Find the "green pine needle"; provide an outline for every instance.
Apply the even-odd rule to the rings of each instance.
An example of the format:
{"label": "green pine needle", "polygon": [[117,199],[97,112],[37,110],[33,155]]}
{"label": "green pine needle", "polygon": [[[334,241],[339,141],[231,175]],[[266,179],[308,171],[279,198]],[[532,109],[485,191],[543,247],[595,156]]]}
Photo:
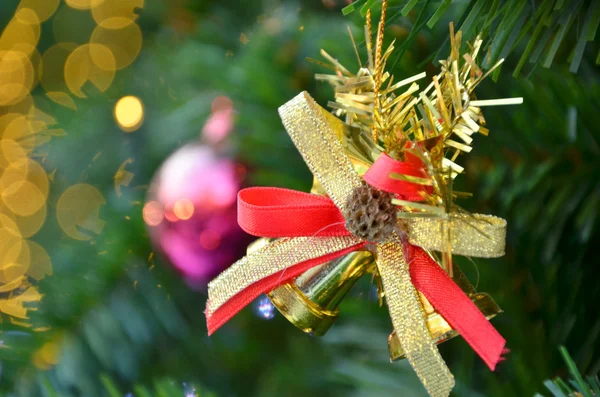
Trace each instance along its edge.
{"label": "green pine needle", "polygon": [[101,374],[100,379],[105,388],[110,396],[111,397],[121,397],[121,393],[119,391],[117,387],[111,379],[106,375],[102,375]]}
{"label": "green pine needle", "polygon": [[580,0],[575,3],[572,8],[568,11],[566,15],[564,13],[559,21],[560,27],[552,43],[547,55],[546,59],[543,63],[543,66],[547,68],[550,67],[559,48],[566,34],[574,20],[581,5],[582,1]]}
{"label": "green pine needle", "polygon": [[360,11],[363,18],[365,17],[368,11],[368,10],[372,8],[376,1],[377,0],[367,0],[367,2],[362,6],[361,11]]}
{"label": "green pine needle", "polygon": [[444,2],[442,3],[431,17],[427,23],[428,28],[431,29],[434,27],[439,20],[444,14],[451,3],[451,0],[444,0]]}
{"label": "green pine needle", "polygon": [[590,384],[595,396],[600,396],[600,380],[598,376],[597,375],[595,376],[588,376],[587,379],[589,383]]}
{"label": "green pine needle", "polygon": [[44,388],[49,397],[60,397],[59,395],[54,389],[47,377],[44,377],[43,381],[42,382]]}
{"label": "green pine needle", "polygon": [[152,397],[152,395],[144,386],[138,385],[134,387],[134,389],[136,397]]}
{"label": "green pine needle", "polygon": [[548,390],[552,393],[554,397],[567,397],[567,395],[561,390],[559,386],[552,381],[551,380],[548,380],[544,381],[544,384]]}
{"label": "green pine needle", "polygon": [[593,396],[590,391],[590,387],[584,382],[583,378],[576,365],[570,356],[567,350],[564,346],[560,346],[559,349],[562,356],[571,374],[576,382],[580,387],[580,391],[584,397],[591,397]]}
{"label": "green pine needle", "polygon": [[586,33],[586,41],[593,41],[596,35],[597,30],[600,23],[600,2],[596,1],[595,2],[591,2],[590,6],[591,12],[589,12],[591,16],[591,20],[590,24]]}
{"label": "green pine needle", "polygon": [[575,363],[564,346],[560,346],[559,350],[572,378],[569,381],[570,387],[562,378],[556,378],[553,380],[547,380],[542,384],[551,392],[554,397],[566,397],[575,395],[575,392],[584,397],[589,397],[600,396],[600,381],[597,376],[587,376],[587,384],[583,378]]}
{"label": "green pine needle", "polygon": [[418,2],[418,0],[410,0],[402,10],[401,12],[403,16],[407,16],[409,13],[414,7]]}
{"label": "green pine needle", "polygon": [[[527,62],[535,65],[540,64],[547,68],[551,67],[558,55],[566,52],[560,49],[571,49],[569,57],[560,57],[570,63],[570,71],[576,74],[585,55],[586,43],[595,39],[600,22],[600,1],[576,0],[567,2],[563,0],[544,0],[537,2],[526,0],[470,0],[463,3],[443,0],[432,10],[428,10],[428,4],[414,0],[399,2],[394,8],[400,9],[386,21],[386,26],[390,26],[401,16],[405,17],[418,6],[422,7],[417,18],[425,18],[426,23],[414,22],[409,39],[414,38],[425,25],[430,29],[434,29],[440,20],[454,8],[461,7],[455,26],[463,32],[463,40],[472,42],[478,33],[487,41],[487,48],[493,48],[487,66],[494,64],[499,58],[508,58],[512,52],[522,48],[521,53],[517,55],[518,62],[513,71],[515,77],[520,75]],[[358,0],[342,9],[344,16],[360,8],[363,17],[379,0]],[[438,60],[448,44],[444,42],[433,59]],[[519,45],[523,39],[527,44],[523,47]],[[596,63],[600,63],[600,55]]]}
{"label": "green pine needle", "polygon": [[356,10],[365,0],[358,0],[350,4],[342,9],[342,12],[344,16],[348,15]]}

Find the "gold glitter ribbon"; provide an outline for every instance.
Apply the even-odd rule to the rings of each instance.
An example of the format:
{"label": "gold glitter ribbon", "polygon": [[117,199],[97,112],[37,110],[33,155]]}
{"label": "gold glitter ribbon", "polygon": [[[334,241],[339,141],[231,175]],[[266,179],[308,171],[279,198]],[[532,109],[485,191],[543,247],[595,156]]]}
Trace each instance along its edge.
{"label": "gold glitter ribbon", "polygon": [[412,283],[409,272],[409,268],[404,255],[402,242],[397,237],[391,241],[377,246],[377,264],[383,287],[392,323],[408,360],[431,397],[448,396],[454,385],[454,378],[446,365],[433,341],[425,323],[423,310],[416,290]]}
{"label": "gold glitter ribbon", "polygon": [[327,255],[361,243],[359,238],[352,236],[343,236],[341,237],[306,237],[284,238],[273,241],[264,247],[247,255],[232,265],[208,284],[209,299],[207,303],[207,314],[211,315],[226,302],[247,287],[271,275],[288,268],[296,264]]}
{"label": "gold glitter ribbon", "polygon": [[327,194],[339,209],[343,211],[347,197],[352,193],[355,188],[361,186],[362,180],[355,171],[338,137],[342,135],[345,124],[318,105],[308,93],[303,92],[279,108],[279,114],[287,131],[312,173],[316,177]]}
{"label": "gold glitter ribbon", "polygon": [[488,258],[493,258],[503,256],[505,252],[506,226],[506,220],[501,218],[489,215],[473,214],[451,213],[449,221],[432,218],[414,218],[405,220],[408,230],[409,242],[414,245],[419,246],[427,250],[443,251],[443,235],[442,230],[444,226],[449,226],[451,242],[452,253],[465,256]]}
{"label": "gold glitter ribbon", "polygon": [[[391,241],[377,245],[376,250],[378,254],[377,265],[382,280],[392,322],[408,359],[420,379],[432,397],[447,397],[454,386],[454,379],[439,353],[430,335],[425,323],[421,304],[411,280],[401,243],[397,237]],[[279,112],[285,127],[308,166],[337,207],[343,212],[346,200],[355,188],[362,185],[362,181],[354,169],[338,137],[343,135],[344,123],[331,115],[317,104],[308,93],[303,92],[280,108]]]}

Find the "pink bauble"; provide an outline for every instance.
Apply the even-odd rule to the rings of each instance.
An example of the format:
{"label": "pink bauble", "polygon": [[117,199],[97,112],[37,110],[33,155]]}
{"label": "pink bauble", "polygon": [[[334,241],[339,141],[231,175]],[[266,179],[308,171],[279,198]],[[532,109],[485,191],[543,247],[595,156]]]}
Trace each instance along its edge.
{"label": "pink bauble", "polygon": [[252,238],[240,229],[237,223],[237,213],[236,198],[246,171],[244,167],[228,158],[217,155],[212,147],[199,144],[188,144],[175,152],[165,161],[153,178],[144,208],[144,218],[155,246],[192,285],[202,287],[224,269],[241,257]]}

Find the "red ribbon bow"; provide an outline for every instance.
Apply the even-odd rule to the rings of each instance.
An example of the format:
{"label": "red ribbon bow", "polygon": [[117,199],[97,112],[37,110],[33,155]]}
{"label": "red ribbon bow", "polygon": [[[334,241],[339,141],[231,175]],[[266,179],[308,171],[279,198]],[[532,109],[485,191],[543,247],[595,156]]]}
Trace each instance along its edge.
{"label": "red ribbon bow", "polygon": [[[351,233],[346,229],[343,214],[328,197],[286,189],[270,187],[255,187],[241,190],[238,196],[238,221],[242,229],[255,236],[276,238],[289,237],[347,236]],[[492,371],[501,360],[506,341],[495,329],[472,301],[422,248],[407,243],[405,247],[411,278],[414,285],[453,328],[458,331]],[[212,333],[258,296],[292,280],[310,268],[365,247],[366,242],[347,249],[294,265],[282,272],[274,274],[252,285],[236,295],[207,319],[208,333]],[[393,193],[405,200],[420,200],[419,192],[423,187],[413,183],[389,178],[390,173],[396,173],[420,177],[426,177],[419,160],[411,157],[407,162],[400,162],[383,153],[363,177],[366,182],[381,190]]]}

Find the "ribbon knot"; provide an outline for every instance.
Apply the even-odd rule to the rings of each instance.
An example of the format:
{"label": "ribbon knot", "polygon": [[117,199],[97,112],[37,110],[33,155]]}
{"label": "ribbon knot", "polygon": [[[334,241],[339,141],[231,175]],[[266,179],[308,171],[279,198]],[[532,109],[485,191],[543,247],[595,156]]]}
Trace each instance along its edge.
{"label": "ribbon knot", "polygon": [[343,214],[346,228],[349,232],[358,237],[373,243],[382,242],[390,239],[397,228],[397,218],[396,214],[398,209],[392,202],[393,195],[389,193],[378,190],[366,183],[355,189],[347,199],[346,204],[346,209]]}

